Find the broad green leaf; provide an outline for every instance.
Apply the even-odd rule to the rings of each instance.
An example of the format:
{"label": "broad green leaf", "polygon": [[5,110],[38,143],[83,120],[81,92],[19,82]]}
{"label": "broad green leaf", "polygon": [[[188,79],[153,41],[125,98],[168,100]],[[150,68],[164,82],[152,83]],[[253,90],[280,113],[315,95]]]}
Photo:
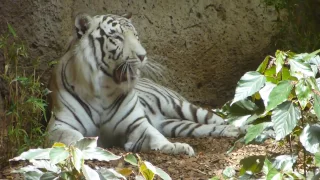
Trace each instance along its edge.
{"label": "broad green leaf", "polygon": [[53,148],[52,148],[49,154],[51,162],[51,163],[56,164],[60,162],[65,160],[68,156],[69,158],[69,153],[67,149],[63,147],[55,147]]}
{"label": "broad green leaf", "polygon": [[60,170],[60,168],[56,166],[56,165],[52,163],[48,160],[33,160],[35,159],[29,161],[33,164],[32,165],[40,169],[47,169],[45,170],[53,172],[58,173]]}
{"label": "broad green leaf", "polygon": [[246,157],[240,160],[240,164],[241,168],[239,173],[240,175],[244,175],[246,172],[250,172],[250,174],[255,174],[261,172],[262,169],[264,164],[265,158],[266,156],[261,155],[259,156],[253,155],[255,156],[252,156]]}
{"label": "broad green leaf", "polygon": [[296,126],[298,121],[301,117],[301,114],[300,109],[293,103],[288,101],[279,105],[273,112],[271,118],[276,135],[276,140],[280,140],[284,138],[287,135],[292,132],[292,131]]}
{"label": "broad green leaf", "polygon": [[83,150],[89,148],[95,148],[97,147],[97,143],[98,137],[85,137],[87,138],[80,139],[80,140],[76,142],[75,147],[81,150]]}
{"label": "broad green leaf", "polygon": [[131,154],[127,154],[124,158],[124,160],[132,165],[137,166],[138,166],[138,162],[134,154],[130,153]]}
{"label": "broad green leaf", "polygon": [[317,50],[307,55],[303,58],[304,61],[308,61],[312,58],[316,56],[320,51],[320,49],[318,50]]}
{"label": "broad green leaf", "polygon": [[282,80],[297,80],[297,78],[292,76],[291,77],[290,71],[288,67],[283,67],[282,71],[280,72],[282,72],[281,75]]}
{"label": "broad green leaf", "polygon": [[118,180],[116,179],[122,180],[126,180],[126,178],[122,175],[117,172],[113,169],[110,169],[102,168],[96,171],[99,173],[100,177],[101,180]]}
{"label": "broad green leaf", "polygon": [[154,171],[155,172],[156,171],[153,165],[149,165],[151,164],[147,162],[142,162],[139,167],[139,170],[140,172],[146,180],[153,180],[153,179],[155,175]]}
{"label": "broad green leaf", "polygon": [[260,72],[262,75],[264,73],[268,65],[270,58],[270,56],[266,56],[264,60],[259,66],[256,71]]}
{"label": "broad green leaf", "polygon": [[276,67],[276,74],[278,74],[281,70],[282,68],[286,57],[284,52],[277,50],[276,53],[276,63],[275,61]]}
{"label": "broad green leaf", "polygon": [[40,180],[51,180],[58,179],[59,175],[55,173],[51,172],[47,172],[43,174],[40,178]]}
{"label": "broad green leaf", "polygon": [[71,148],[71,153],[72,157],[71,159],[74,166],[77,171],[80,172],[80,170],[83,164],[84,164],[84,160],[82,151],[77,148]]}
{"label": "broad green leaf", "polygon": [[266,123],[262,123],[250,126],[247,130],[247,132],[244,138],[245,139],[245,143],[248,144],[250,142],[263,132],[263,130],[271,123],[269,122],[264,122]]}
{"label": "broad green leaf", "polygon": [[264,103],[264,105],[266,108],[269,100],[269,96],[274,87],[276,87],[276,84],[274,84],[270,82],[266,82],[264,87],[263,88],[259,90],[259,93]]}
{"label": "broad green leaf", "polygon": [[246,123],[246,122],[251,115],[249,114],[250,115],[238,116],[227,116],[229,117],[225,120],[229,123],[232,124],[237,127],[240,127],[245,125]]}
{"label": "broad green leaf", "polygon": [[9,160],[11,161],[17,161],[24,160],[41,159],[50,159],[49,157],[49,153],[51,149],[52,148],[49,148],[45,149],[31,149],[25,152],[24,152],[19,156],[12,159]]}
{"label": "broad green leaf", "polygon": [[287,100],[288,96],[289,96],[294,85],[293,84],[291,81],[285,80],[287,81],[282,81],[275,87],[274,87],[270,93],[269,98],[268,104],[266,110],[268,111],[272,110],[278,106],[280,104]]}
{"label": "broad green leaf", "polygon": [[[263,171],[265,175],[266,173],[267,180],[278,180],[282,179],[282,177],[278,170],[274,167],[272,163],[266,158],[264,162]],[[279,178],[281,179],[276,179]]]}
{"label": "broad green leaf", "polygon": [[223,175],[228,178],[231,178],[235,176],[236,172],[234,168],[229,166],[230,167],[226,167],[223,171]]}
{"label": "broad green leaf", "polygon": [[290,69],[291,75],[299,79],[306,77],[315,77],[315,75],[310,65],[306,63],[301,60],[296,60],[290,59],[289,62],[291,70]]}
{"label": "broad green leaf", "polygon": [[10,34],[11,33],[16,39],[17,35],[13,27],[8,23],[7,24]]}
{"label": "broad green leaf", "polygon": [[319,121],[320,119],[320,95],[319,95],[315,93],[314,94],[314,102],[313,107],[317,117],[318,117]]}
{"label": "broad green leaf", "polygon": [[264,74],[266,78],[266,82],[270,82],[275,84],[279,84],[277,83],[281,80],[281,76],[276,75],[276,68],[277,67],[273,66],[272,67],[266,70]]}
{"label": "broad green leaf", "polygon": [[294,163],[296,162],[297,156],[285,155],[279,155],[281,156],[277,156],[274,160],[273,163],[273,167],[275,167],[277,169],[282,171],[283,172],[292,172],[293,169],[292,168]]}
{"label": "broad green leaf", "polygon": [[156,174],[161,178],[164,180],[171,180],[172,179],[166,172],[161,169],[157,167],[155,167],[156,169]]}
{"label": "broad green leaf", "polygon": [[264,84],[266,80],[266,79],[264,76],[257,72],[253,71],[249,71],[243,76],[242,76],[237,85],[236,90],[235,96],[231,104],[244,99],[252,95],[261,89],[261,88]]}
{"label": "broad green leaf", "polygon": [[310,59],[310,63],[315,65],[319,67],[320,67],[320,56],[318,55],[316,55],[316,56]]}
{"label": "broad green leaf", "polygon": [[300,136],[300,141],[301,143],[305,148],[309,152],[314,154],[314,153],[318,152],[320,138],[319,136],[320,130],[320,126],[318,125],[311,125],[311,127],[308,123],[303,130]]}
{"label": "broad green leaf", "polygon": [[43,172],[38,172],[30,171],[32,172],[28,172],[24,173],[24,176],[26,180],[39,180],[43,174]]}
{"label": "broad green leaf", "polygon": [[318,79],[316,79],[312,77],[308,78],[306,80],[309,86],[314,90],[319,90],[320,86],[320,78]]}
{"label": "broad green leaf", "polygon": [[99,174],[94,170],[87,165],[83,164],[82,167],[82,172],[86,180],[100,180]]}
{"label": "broad green leaf", "polygon": [[210,179],[211,180],[219,180],[221,179],[217,176],[215,176]]}
{"label": "broad green leaf", "polygon": [[315,153],[315,165],[318,167],[320,167],[320,152],[316,152],[318,153]]}
{"label": "broad green leaf", "polygon": [[82,151],[84,160],[91,160],[95,159],[101,161],[107,161],[116,160],[121,158],[121,156],[117,156],[110,152],[106,150],[99,147],[95,147],[97,148],[93,148],[87,149]]}
{"label": "broad green leaf", "polygon": [[300,79],[296,85],[295,91],[298,98],[299,103],[302,110],[304,109],[310,100],[312,96],[313,93],[311,88],[304,78],[302,79]]}

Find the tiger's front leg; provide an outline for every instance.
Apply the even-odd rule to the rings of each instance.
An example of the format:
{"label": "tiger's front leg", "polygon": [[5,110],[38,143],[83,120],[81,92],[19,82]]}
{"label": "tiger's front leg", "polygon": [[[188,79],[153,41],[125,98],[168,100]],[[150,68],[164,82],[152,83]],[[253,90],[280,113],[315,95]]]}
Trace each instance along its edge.
{"label": "tiger's front leg", "polygon": [[[190,156],[194,156],[194,150],[190,145],[183,143],[172,143],[154,127],[149,123],[146,117],[144,117],[144,113],[139,107],[138,104],[133,111],[134,113],[123,119],[119,119],[106,123],[101,127],[100,132],[99,140],[100,140],[99,144],[103,147],[122,146],[126,151],[135,152],[146,152],[152,150],[157,150],[164,153],[171,154],[186,154]],[[119,112],[125,111],[122,108]],[[143,116],[138,116],[142,114]]]}
{"label": "tiger's front leg", "polygon": [[194,156],[195,154],[193,148],[189,145],[185,143],[181,143],[177,142],[176,143],[172,143],[162,134],[155,128],[150,124],[148,123],[147,119],[142,119],[140,125],[135,127],[134,125],[131,129],[129,127],[128,132],[128,137],[127,141],[124,145],[125,150],[134,152],[141,151],[159,150],[161,152],[169,154],[186,154],[190,156]]}

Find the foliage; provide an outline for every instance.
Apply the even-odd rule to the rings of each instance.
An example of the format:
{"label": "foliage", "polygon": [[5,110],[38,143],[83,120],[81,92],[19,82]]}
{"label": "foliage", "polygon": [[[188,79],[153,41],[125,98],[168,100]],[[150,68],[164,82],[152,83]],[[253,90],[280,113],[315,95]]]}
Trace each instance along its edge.
{"label": "foliage", "polygon": [[277,22],[280,33],[274,38],[276,47],[282,49],[290,49],[296,52],[303,52],[314,51],[320,47],[320,35],[318,32],[320,31],[319,18],[319,13],[318,9],[319,5],[319,1],[315,0],[262,0],[266,5],[275,7],[279,14]]}
{"label": "foliage", "polygon": [[[109,161],[117,160],[122,157],[115,155],[108,151],[97,146],[97,138],[83,138],[75,143],[75,144],[68,147],[61,143],[55,143],[52,148],[42,149],[31,149],[26,152],[24,152],[19,156],[12,159],[10,161],[28,160],[33,165],[26,166],[12,172],[15,173],[23,173],[26,179],[79,179],[94,180],[121,179],[125,179],[135,173],[131,168],[123,168],[113,169],[99,168],[93,169],[84,163],[88,160]],[[165,180],[171,179],[168,174],[159,168],[154,166],[149,162],[141,160],[140,156],[129,153],[129,154],[124,155],[123,160],[137,167],[139,172],[136,178],[151,180],[157,175]]]}
{"label": "foliage", "polygon": [[3,89],[6,91],[5,104],[6,114],[4,118],[8,128],[8,134],[9,142],[6,146],[12,148],[7,150],[13,154],[7,155],[11,157],[27,149],[41,146],[43,144],[45,135],[44,128],[41,123],[40,120],[45,112],[45,108],[47,104],[43,97],[49,92],[40,81],[41,75],[38,74],[39,59],[30,59],[28,56],[28,51],[22,40],[20,39],[12,26],[8,23],[8,33],[0,36],[0,49],[5,61],[4,67],[4,71],[0,73],[0,81],[5,85],[6,89]]}
{"label": "foliage", "polygon": [[[267,56],[256,71],[251,71],[244,74],[238,82],[234,98],[231,102],[226,103],[221,110],[217,111],[226,117],[228,121],[238,126],[242,126],[246,124],[250,124],[243,139],[246,144],[253,142],[262,142],[268,137],[274,137],[276,141],[292,144],[297,144],[298,149],[295,150],[295,155],[292,148],[292,155],[282,155],[272,159],[265,157],[248,157],[241,162],[242,168],[240,171],[240,176],[251,176],[263,171],[267,179],[292,178],[302,177],[296,170],[294,172],[297,156],[303,154],[304,172],[305,177],[307,173],[306,164],[307,164],[306,157],[310,156],[316,159],[314,166],[319,166],[319,140],[320,127],[319,123],[320,119],[320,80],[319,76],[320,68],[320,57],[318,56],[319,50],[309,54],[308,53],[296,54],[292,52],[286,52],[277,50],[274,57]],[[274,136],[266,135],[265,131],[270,129],[274,130]]]}

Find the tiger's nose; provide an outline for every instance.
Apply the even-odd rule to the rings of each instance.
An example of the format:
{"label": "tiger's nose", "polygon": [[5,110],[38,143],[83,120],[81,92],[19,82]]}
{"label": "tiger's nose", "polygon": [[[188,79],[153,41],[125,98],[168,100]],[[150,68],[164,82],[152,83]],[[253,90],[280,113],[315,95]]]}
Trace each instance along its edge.
{"label": "tiger's nose", "polygon": [[137,57],[140,59],[141,63],[145,58],[146,55],[138,55],[137,53]]}

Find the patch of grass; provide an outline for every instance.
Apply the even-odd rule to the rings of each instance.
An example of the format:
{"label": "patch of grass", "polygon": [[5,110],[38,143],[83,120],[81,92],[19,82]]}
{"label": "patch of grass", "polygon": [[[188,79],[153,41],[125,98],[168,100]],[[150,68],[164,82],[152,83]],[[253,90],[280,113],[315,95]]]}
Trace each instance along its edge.
{"label": "patch of grass", "polygon": [[5,87],[5,92],[7,92],[4,99],[5,113],[4,117],[0,117],[4,123],[2,125],[1,130],[3,134],[7,134],[7,136],[2,138],[2,147],[8,149],[1,150],[7,153],[6,154],[7,158],[14,156],[28,149],[32,148],[41,147],[44,143],[45,129],[41,123],[47,104],[43,97],[49,92],[40,81],[41,74],[38,73],[40,63],[39,59],[30,59],[28,55],[28,51],[23,41],[19,38],[14,29],[9,23],[8,26],[8,31],[6,34],[0,35],[0,50],[5,62],[4,67],[4,71],[0,72],[0,81]]}

